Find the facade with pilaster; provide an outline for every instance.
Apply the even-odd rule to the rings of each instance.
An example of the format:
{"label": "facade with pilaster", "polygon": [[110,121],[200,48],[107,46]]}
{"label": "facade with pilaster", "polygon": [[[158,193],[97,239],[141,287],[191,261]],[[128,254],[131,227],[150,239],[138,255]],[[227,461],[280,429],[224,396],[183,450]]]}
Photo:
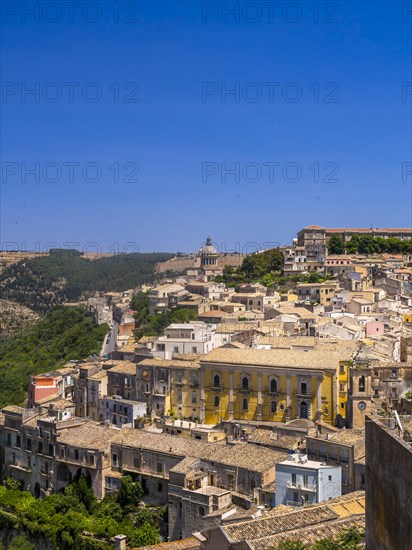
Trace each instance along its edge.
{"label": "facade with pilaster", "polygon": [[322,421],[332,425],[344,425],[347,419],[348,383],[352,355],[350,351],[280,349],[262,350],[255,349],[245,350],[219,348],[212,351],[202,360],[199,373],[200,389],[200,422],[211,424],[229,420],[247,420],[281,422],[299,418]]}

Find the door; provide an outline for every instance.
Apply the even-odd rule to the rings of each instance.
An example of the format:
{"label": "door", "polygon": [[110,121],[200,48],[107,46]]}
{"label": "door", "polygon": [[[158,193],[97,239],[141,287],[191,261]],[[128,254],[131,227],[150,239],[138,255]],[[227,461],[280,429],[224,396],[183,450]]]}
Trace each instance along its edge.
{"label": "door", "polygon": [[308,407],[307,403],[303,401],[300,405],[300,418],[308,419]]}

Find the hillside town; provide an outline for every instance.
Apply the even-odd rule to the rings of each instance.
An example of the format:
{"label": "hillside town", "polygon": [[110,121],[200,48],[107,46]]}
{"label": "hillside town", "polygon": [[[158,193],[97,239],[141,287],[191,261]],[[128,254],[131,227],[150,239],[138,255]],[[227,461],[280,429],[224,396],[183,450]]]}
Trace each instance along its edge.
{"label": "hillside town", "polygon": [[[412,241],[412,229],[376,228],[331,229],[311,225],[298,232],[291,246],[281,248],[283,282],[277,283],[231,281],[230,276],[250,254],[220,253],[209,236],[197,254],[180,255],[158,266],[158,282],[121,292],[96,293],[81,303],[98,323],[109,325],[100,354],[68,362],[64,367],[30,376],[25,405],[9,404],[0,412],[0,439],[2,451],[2,477],[11,476],[38,499],[59,492],[74,478],[83,473],[98,500],[118,492],[126,474],[144,484],[144,501],[153,506],[167,506],[168,514],[161,531],[164,542],[149,548],[177,550],[269,549],[284,541],[298,539],[308,544],[351,528],[366,530],[366,542],[388,537],[399,550],[409,547],[411,520],[410,492],[412,465],[412,250],[398,245],[399,252],[348,252],[348,245],[365,236],[397,244]],[[143,308],[146,318],[171,320],[157,335],[140,333]],[[119,533],[116,542],[118,550],[126,548],[126,537]],[[391,504],[385,513],[378,508],[386,497]],[[396,468],[397,453],[402,453],[402,468]]]}

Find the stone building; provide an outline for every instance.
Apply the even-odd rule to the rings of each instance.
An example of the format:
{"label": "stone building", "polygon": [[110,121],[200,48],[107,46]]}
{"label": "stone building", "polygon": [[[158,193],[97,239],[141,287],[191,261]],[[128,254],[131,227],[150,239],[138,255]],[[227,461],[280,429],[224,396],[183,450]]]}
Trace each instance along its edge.
{"label": "stone building", "polygon": [[1,427],[0,438],[3,449],[3,470],[0,475],[8,475],[21,482],[23,489],[29,491],[36,497],[45,496],[57,491],[57,474],[55,462],[57,440],[63,432],[68,432],[84,423],[85,419],[65,417],[64,411],[35,409],[26,409],[15,406],[8,406],[2,410],[4,423]]}
{"label": "stone building", "polygon": [[412,387],[412,364],[408,364],[389,360],[379,356],[368,355],[364,353],[358,356],[350,372],[350,408],[349,415],[351,428],[364,428],[366,416],[376,416],[397,408],[401,399]]}
{"label": "stone building", "polygon": [[316,435],[308,435],[306,438],[306,451],[309,458],[313,460],[323,461],[330,465],[335,465],[341,467],[342,477],[342,493],[346,493],[365,489],[365,472],[364,468],[365,446],[365,437],[364,430],[343,429],[330,434],[318,432]]}
{"label": "stone building", "polygon": [[101,398],[107,394],[107,372],[103,363],[97,361],[92,363],[84,364],[79,364],[79,375],[74,380],[74,386],[73,399],[75,403],[75,412],[76,416],[90,418],[94,420],[102,420],[101,402]]}
{"label": "stone building", "polygon": [[56,485],[55,492],[65,487],[70,480],[77,476],[83,474],[90,483],[96,498],[104,498],[105,475],[111,473],[110,454],[110,443],[121,439],[121,431],[103,426],[95,422],[89,421],[73,429],[62,432],[56,442],[55,455]]}
{"label": "stone building", "polygon": [[337,349],[240,349],[218,348],[200,360],[200,421],[209,424],[215,424],[221,421],[230,420],[285,421],[297,418],[316,420],[322,420],[330,424],[345,423],[348,397],[349,366],[354,350],[337,347]]}
{"label": "stone building", "polygon": [[107,372],[108,381],[107,386],[107,395],[112,396],[116,395],[128,400],[137,400],[137,388],[136,384],[137,380],[136,375],[136,363],[129,361],[119,361],[111,363]]}
{"label": "stone building", "polygon": [[408,418],[405,423],[402,417],[399,425],[395,418],[378,420],[367,416],[366,424],[366,547],[375,550],[407,550],[411,547],[412,517],[411,495],[412,491],[412,449],[410,439],[410,435],[412,431],[412,422]]}
{"label": "stone building", "polygon": [[233,522],[210,528],[194,535],[200,543],[201,550],[266,550],[270,548],[276,548],[281,542],[298,540],[310,545],[323,538],[336,537],[343,531],[352,527],[364,529],[365,523],[365,500],[364,493],[357,492],[308,507],[292,508],[288,509],[282,506],[274,508],[267,513],[257,514],[254,519]]}

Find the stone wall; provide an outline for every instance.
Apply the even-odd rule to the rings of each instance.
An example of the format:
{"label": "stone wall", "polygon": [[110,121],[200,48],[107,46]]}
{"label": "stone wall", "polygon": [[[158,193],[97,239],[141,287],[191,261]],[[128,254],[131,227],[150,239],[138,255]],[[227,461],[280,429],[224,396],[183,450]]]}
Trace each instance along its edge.
{"label": "stone wall", "polygon": [[387,430],[381,422],[367,417],[366,423],[366,550],[407,550],[411,548],[412,520],[412,507],[411,503],[412,485],[412,448],[397,435],[397,430]]}

